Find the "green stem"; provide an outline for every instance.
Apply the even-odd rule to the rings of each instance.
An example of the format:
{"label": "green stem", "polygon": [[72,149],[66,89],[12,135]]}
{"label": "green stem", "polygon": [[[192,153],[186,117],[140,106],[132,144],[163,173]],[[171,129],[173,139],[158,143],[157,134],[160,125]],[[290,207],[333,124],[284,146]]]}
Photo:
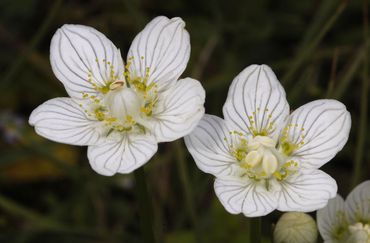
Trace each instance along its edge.
{"label": "green stem", "polygon": [[51,8],[48,15],[45,19],[41,26],[36,33],[24,53],[21,53],[15,60],[10,68],[7,73],[4,74],[4,77],[0,84],[2,88],[6,87],[6,85],[10,84],[13,79],[19,72],[25,61],[37,46],[42,39],[46,34],[50,26],[54,19],[57,15],[62,4],[62,0],[56,0],[58,1],[54,1],[54,3]]}
{"label": "green stem", "polygon": [[362,163],[364,152],[364,147],[366,139],[367,126],[368,108],[368,91],[369,87],[368,80],[368,36],[368,1],[364,0],[363,9],[363,15],[364,37],[365,47],[364,54],[365,52],[363,63],[363,75],[361,91],[360,112],[360,118],[359,127],[357,135],[357,142],[355,154],[355,162],[353,179],[352,184],[352,188],[356,186],[360,182],[361,178],[362,167]]}
{"label": "green stem", "polygon": [[319,33],[316,36],[310,43],[310,44],[301,49],[301,50],[298,54],[294,59],[291,66],[290,65],[289,70],[286,74],[282,79],[285,85],[286,85],[291,82],[293,78],[297,71],[306,60],[314,51],[323,38],[331,28],[347,6],[348,0],[343,0],[339,5],[334,13],[329,19],[323,26]]}
{"label": "green stem", "polygon": [[326,97],[331,97],[331,95],[333,91],[334,85],[336,81],[336,77],[337,67],[339,49],[337,48],[335,48],[333,55],[331,69],[331,73],[330,78],[328,83],[328,87],[326,95]]}
{"label": "green stem", "polygon": [[306,45],[310,43],[312,39],[314,39],[316,34],[319,32],[322,26],[334,10],[335,12],[335,7],[337,6],[338,2],[337,0],[327,0],[325,1],[321,1],[319,6],[317,10],[316,10],[311,22],[304,34],[299,49],[303,49],[307,46]]}
{"label": "green stem", "polygon": [[59,233],[64,235],[69,234],[73,235],[77,235],[102,239],[110,239],[113,235],[104,235],[97,232],[94,232],[87,228],[74,225],[67,225],[58,221],[55,219],[42,215],[37,212],[33,211],[32,209],[28,208],[5,196],[0,194],[0,208],[13,216],[19,217],[23,219],[27,222],[31,223],[32,227],[31,228],[23,229],[22,228],[23,232],[30,231],[35,231],[40,232],[44,231],[48,232]]}
{"label": "green stem", "polygon": [[357,73],[358,68],[360,67],[366,52],[365,51],[366,47],[369,43],[365,43],[364,45],[359,47],[357,52],[354,55],[351,61],[349,61],[348,67],[347,69],[343,71],[344,72],[338,76],[342,77],[337,81],[335,86],[336,86],[334,90],[330,96],[330,98],[339,99],[341,99],[343,95],[347,92],[348,88],[348,87],[353,79],[353,78]]}
{"label": "green stem", "polygon": [[187,210],[190,216],[191,221],[195,231],[195,234],[197,242],[201,242],[201,240],[198,221],[194,204],[193,203],[193,196],[192,187],[190,186],[190,182],[188,174],[187,162],[185,158],[183,145],[181,140],[178,140],[174,142],[176,151],[176,160],[181,183],[185,196],[185,198]]}
{"label": "green stem", "polygon": [[64,226],[52,220],[41,215],[18,204],[14,201],[2,195],[0,195],[0,206],[3,210],[7,211],[13,215],[16,215],[24,218],[30,221],[35,225],[43,228],[54,229],[64,229]]}
{"label": "green stem", "polygon": [[254,218],[249,218],[249,230],[250,234],[249,243],[261,243],[262,236],[261,231],[262,219],[261,217],[258,217]]}
{"label": "green stem", "polygon": [[153,228],[153,215],[152,202],[148,191],[145,173],[143,166],[134,172],[135,179],[137,188],[136,187],[137,194],[137,198],[139,205],[140,223],[141,231],[144,242],[149,243],[154,243],[155,241],[154,233]]}

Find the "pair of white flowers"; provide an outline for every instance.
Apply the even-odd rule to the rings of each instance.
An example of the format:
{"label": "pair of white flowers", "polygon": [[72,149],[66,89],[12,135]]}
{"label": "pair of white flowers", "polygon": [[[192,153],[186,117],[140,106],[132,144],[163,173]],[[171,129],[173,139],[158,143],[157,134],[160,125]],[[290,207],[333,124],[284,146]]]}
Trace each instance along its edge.
{"label": "pair of white flowers", "polygon": [[289,115],[289,109],[284,90],[270,68],[265,65],[252,65],[243,70],[232,82],[226,102],[223,109],[224,119],[204,113],[205,91],[197,80],[187,78],[178,80],[185,68],[190,56],[190,40],[183,21],[179,18],[156,17],[135,38],[129,50],[125,65],[120,52],[103,34],[92,28],[79,25],[65,25],[56,32],[51,43],[50,57],[53,70],[58,79],[62,82],[71,98],[58,98],[47,101],[32,112],[30,121],[38,134],[54,141],[77,145],[88,145],[88,158],[93,169],[102,175],[112,175],[116,173],[129,173],[146,163],[157,150],[157,143],[172,141],[184,136],[187,147],[200,169],[215,176],[215,192],[228,212],[235,214],[243,213],[247,216],[258,216],[265,215],[276,209],[283,211],[313,211],[326,205],[329,199],[336,195],[337,187],[335,180],[318,169],[336,155],[347,141],[351,123],[350,116],[343,104],[334,100],[318,100],[302,106]]}

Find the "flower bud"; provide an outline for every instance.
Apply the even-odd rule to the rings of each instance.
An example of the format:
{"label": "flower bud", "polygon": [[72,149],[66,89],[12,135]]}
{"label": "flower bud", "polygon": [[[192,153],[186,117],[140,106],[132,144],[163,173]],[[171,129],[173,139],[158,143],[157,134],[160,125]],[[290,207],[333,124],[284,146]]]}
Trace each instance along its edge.
{"label": "flower bud", "polygon": [[315,221],[310,215],[304,213],[298,212],[289,212],[283,214],[278,221],[274,230],[273,236],[275,243],[315,243],[317,239],[318,233]]}

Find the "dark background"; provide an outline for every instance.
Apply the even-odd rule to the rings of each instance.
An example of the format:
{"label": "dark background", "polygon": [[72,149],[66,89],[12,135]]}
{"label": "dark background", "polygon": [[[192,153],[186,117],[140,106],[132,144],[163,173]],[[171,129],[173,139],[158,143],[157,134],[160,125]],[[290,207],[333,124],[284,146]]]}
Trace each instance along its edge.
{"label": "dark background", "polygon": [[[270,65],[286,89],[288,101],[292,109],[318,98],[335,98],[344,103],[352,115],[352,127],[350,137],[344,149],[330,162],[321,168],[337,180],[340,194],[346,196],[353,186],[370,177],[370,169],[368,115],[368,65],[369,53],[366,44],[368,39],[364,1],[314,0],[263,0],[259,1],[191,0],[156,1],[142,0],[43,1],[39,0],[0,0],[0,7],[0,242],[143,242],[140,236],[138,204],[136,198],[135,180],[132,174],[104,177],[97,174],[90,168],[86,154],[86,148],[58,144],[39,137],[28,124],[28,118],[31,111],[46,100],[66,95],[62,85],[53,75],[48,58],[51,37],[58,28],[66,23],[76,23],[92,26],[107,35],[121,50],[124,58],[135,35],[154,17],[160,15],[183,18],[191,37],[192,50],[189,64],[183,76],[190,76],[201,81],[206,91],[206,113],[220,115],[232,79],[245,67],[254,63]],[[213,189],[213,177],[198,170],[181,140],[179,142],[160,144],[159,151],[145,167],[155,215],[154,226],[158,242],[179,243],[195,242],[195,232],[199,233],[202,242],[248,242],[248,219],[240,215],[236,216],[227,213],[216,198]],[[276,211],[263,218],[263,234],[266,239],[271,236],[272,227],[282,213]]]}

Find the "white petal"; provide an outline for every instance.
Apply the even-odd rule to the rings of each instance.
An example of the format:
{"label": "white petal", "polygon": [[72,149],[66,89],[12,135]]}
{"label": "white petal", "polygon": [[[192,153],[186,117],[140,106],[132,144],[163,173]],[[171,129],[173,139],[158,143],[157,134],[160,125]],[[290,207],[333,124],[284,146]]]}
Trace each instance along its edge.
{"label": "white petal", "polygon": [[346,201],[346,208],[347,216],[350,222],[351,223],[360,222],[358,221],[365,222],[370,222],[370,182],[369,180],[362,183],[355,187],[355,189],[347,196]]}
{"label": "white petal", "polygon": [[269,137],[277,137],[284,122],[289,114],[289,106],[286,100],[285,92],[272,70],[266,65],[251,65],[244,69],[233,81],[229,90],[227,99],[223,109],[225,120],[233,122],[238,128],[251,134],[262,133],[265,129]]}
{"label": "white petal", "polygon": [[[296,159],[301,162],[300,167],[308,169],[317,169],[330,160],[341,150],[347,141],[351,125],[351,120],[350,115],[343,104],[335,100],[318,100],[305,104],[293,112],[289,118],[288,123],[293,125],[288,130],[288,141],[295,144],[300,144],[298,149],[293,152],[292,155],[293,159]],[[303,145],[299,143],[303,141]]]}
{"label": "white petal", "polygon": [[88,147],[88,156],[90,164],[97,173],[108,176],[114,175],[116,173],[122,173],[124,174],[129,173],[145,164],[154,155],[157,150],[157,143],[154,136],[149,135],[123,135],[122,140],[118,142],[105,143],[100,145]]}
{"label": "white petal", "polygon": [[35,131],[40,135],[46,138],[57,142],[76,145],[90,145],[100,143],[103,139],[96,128],[100,125],[97,120],[91,119],[87,116],[77,103],[70,98],[56,98],[47,101],[35,109],[31,114],[29,120],[30,125],[35,126]]}
{"label": "white petal", "polygon": [[333,241],[337,240],[336,235],[345,225],[345,206],[343,198],[339,194],[334,198],[329,200],[327,206],[317,211],[317,223],[319,231],[322,237],[326,241]]}
{"label": "white petal", "polygon": [[220,201],[228,212],[232,214],[237,214],[242,213],[248,217],[254,217],[267,215],[275,209],[277,205],[273,192],[267,191],[259,184],[254,181],[247,178],[216,178],[214,186],[215,191]]}
{"label": "white petal", "polygon": [[173,86],[165,92],[159,94],[159,100],[153,112],[153,120],[154,126],[152,131],[154,132],[158,142],[166,142],[175,140],[188,134],[192,131],[204,114],[205,91],[199,82],[190,78],[180,80]]}
{"label": "white petal", "polygon": [[287,211],[310,212],[322,208],[327,204],[329,199],[335,197],[337,190],[337,185],[335,180],[331,177],[322,171],[318,170],[314,170],[309,173],[305,174],[297,173],[287,177],[286,179],[281,182],[281,190],[279,198],[278,206],[278,210],[283,211]]}
{"label": "white petal", "polygon": [[[68,93],[71,97],[81,99],[82,97],[82,92],[91,93],[95,93],[94,87],[91,82],[95,85],[102,86],[111,79],[111,72],[113,69],[113,75],[122,78],[124,66],[120,52],[108,38],[98,31],[91,27],[80,25],[64,25],[55,33],[51,41],[50,54],[50,59],[53,71],[58,79],[63,83]],[[91,74],[91,81],[89,83],[89,74]]]}
{"label": "white petal", "polygon": [[229,145],[234,143],[234,137],[229,133],[233,130],[226,124],[224,120],[216,116],[205,114],[195,129],[189,135],[185,137],[185,143],[196,164],[200,170],[217,176],[233,174],[239,167],[237,160],[231,154]]}
{"label": "white petal", "polygon": [[157,82],[160,89],[176,81],[185,69],[190,55],[190,41],[188,32],[185,29],[185,24],[182,19],[177,17],[170,19],[161,15],[152,20],[135,38],[130,48],[128,55],[128,59],[133,58],[132,63],[129,68],[131,75],[144,77],[146,74],[146,69],[149,68],[149,82]]}

